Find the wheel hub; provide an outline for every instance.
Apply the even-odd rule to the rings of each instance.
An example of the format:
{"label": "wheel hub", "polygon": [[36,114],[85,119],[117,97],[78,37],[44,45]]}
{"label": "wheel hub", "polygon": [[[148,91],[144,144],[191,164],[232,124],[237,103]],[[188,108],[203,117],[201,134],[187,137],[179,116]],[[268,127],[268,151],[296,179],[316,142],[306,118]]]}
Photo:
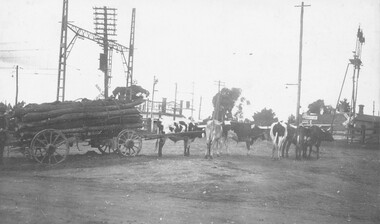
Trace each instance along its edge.
{"label": "wheel hub", "polygon": [[130,140],[128,140],[128,142],[127,140],[125,144],[126,148],[132,148],[134,145],[134,141]]}
{"label": "wheel hub", "polygon": [[54,145],[51,144],[47,145],[46,149],[47,147],[47,154],[51,155],[56,151],[57,147]]}

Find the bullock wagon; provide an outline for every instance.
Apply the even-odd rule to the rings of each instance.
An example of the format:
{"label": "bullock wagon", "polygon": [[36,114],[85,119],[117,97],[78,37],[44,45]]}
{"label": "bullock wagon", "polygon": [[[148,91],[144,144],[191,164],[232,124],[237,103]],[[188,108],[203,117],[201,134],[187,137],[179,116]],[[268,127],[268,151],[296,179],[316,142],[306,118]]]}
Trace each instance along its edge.
{"label": "bullock wagon", "polygon": [[[16,149],[33,159],[42,164],[54,165],[64,161],[69,153],[70,147],[76,145],[78,148],[78,142],[87,142],[92,148],[96,148],[103,154],[116,153],[123,157],[130,157],[138,155],[142,148],[142,140],[160,139],[167,138],[185,141],[185,149],[188,139],[195,134],[202,134],[204,131],[191,131],[178,133],[156,134],[144,130],[143,125],[142,117],[139,110],[134,107],[144,102],[144,98],[131,101],[108,99],[94,101],[86,100],[71,102],[59,102],[39,104],[31,104],[20,107],[16,107],[9,113],[3,116],[6,122],[5,129],[7,137],[5,146],[8,146],[9,150]],[[158,156],[162,156],[162,146],[158,151]]]}
{"label": "bullock wagon", "polygon": [[139,133],[143,125],[141,116],[139,111],[135,106],[144,102],[143,98],[131,101],[108,99],[106,100],[84,100],[72,102],[59,102],[39,104],[31,104],[24,106],[15,107],[12,111],[7,114],[2,116],[5,121],[5,132],[7,137],[5,143],[10,149],[17,149],[42,164],[54,165],[63,162],[69,153],[70,147],[79,142],[87,142],[92,147],[97,148],[104,154],[116,152],[121,156],[135,156],[140,152],[142,145],[142,139]]}

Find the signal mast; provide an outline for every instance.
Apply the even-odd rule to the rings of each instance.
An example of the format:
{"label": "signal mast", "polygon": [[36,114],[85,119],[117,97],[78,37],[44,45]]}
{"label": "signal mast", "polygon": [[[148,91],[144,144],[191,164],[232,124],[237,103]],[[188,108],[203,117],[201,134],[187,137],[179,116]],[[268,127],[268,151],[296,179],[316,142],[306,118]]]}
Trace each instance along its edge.
{"label": "signal mast", "polygon": [[353,85],[352,89],[351,106],[352,104],[351,111],[351,118],[352,120],[355,116],[356,112],[356,106],[358,91],[358,82],[359,78],[360,68],[362,65],[361,56],[362,50],[362,46],[365,42],[365,37],[364,39],[362,28],[361,30],[360,25],[357,32],[356,47],[354,52],[353,50],[354,55],[354,59],[349,59],[350,63],[354,66],[352,80],[352,85]]}

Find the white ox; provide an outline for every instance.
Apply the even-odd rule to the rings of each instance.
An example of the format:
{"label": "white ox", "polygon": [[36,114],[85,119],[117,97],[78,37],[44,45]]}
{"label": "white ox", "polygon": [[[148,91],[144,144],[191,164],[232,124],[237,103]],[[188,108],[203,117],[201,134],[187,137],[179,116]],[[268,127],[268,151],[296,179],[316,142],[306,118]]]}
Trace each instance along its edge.
{"label": "white ox", "polygon": [[[272,159],[280,159],[281,155],[281,148],[282,148],[284,143],[287,136],[287,127],[285,123],[281,122],[276,122],[272,124],[270,130],[270,134],[273,144],[272,155]],[[277,150],[277,157],[275,157],[275,153]]]}
{"label": "white ox", "polygon": [[222,144],[223,134],[222,122],[220,122],[216,120],[211,120],[207,122],[207,123],[205,131],[206,137],[207,149],[205,155],[206,160],[208,158],[212,159],[213,157],[213,153],[212,146],[216,147],[218,157],[220,153],[220,148]]}

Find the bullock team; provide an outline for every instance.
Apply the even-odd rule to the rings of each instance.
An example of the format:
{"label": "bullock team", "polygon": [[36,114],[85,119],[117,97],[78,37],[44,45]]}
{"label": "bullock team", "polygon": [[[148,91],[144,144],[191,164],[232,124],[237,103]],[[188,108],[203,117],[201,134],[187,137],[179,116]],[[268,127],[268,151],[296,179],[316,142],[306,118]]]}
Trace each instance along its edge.
{"label": "bullock team", "polygon": [[[269,129],[260,127],[249,123],[231,122],[222,122],[215,120],[209,120],[204,128],[199,127],[193,122],[184,119],[175,121],[168,119],[159,119],[156,123],[159,134],[166,134],[157,140],[156,145],[156,150],[158,147],[158,155],[162,157],[162,149],[167,138],[175,142],[182,140],[184,141],[184,156],[190,156],[190,144],[197,138],[202,138],[204,132],[206,139],[206,148],[205,158],[213,159],[213,147],[219,157],[223,145],[229,155],[228,142],[232,140],[237,142],[245,142],[248,156],[250,152],[250,148],[257,139],[271,141],[273,145],[272,152],[272,159],[277,160],[283,157],[289,157],[289,149],[292,144],[296,147],[296,159],[311,158],[312,149],[315,145],[316,149],[317,159],[319,159],[319,148],[322,141],[333,141],[332,133],[328,130],[324,130],[317,126],[306,127],[300,126],[297,131],[296,127],[283,122],[276,122],[271,125]],[[307,153],[307,148],[310,151]]]}

